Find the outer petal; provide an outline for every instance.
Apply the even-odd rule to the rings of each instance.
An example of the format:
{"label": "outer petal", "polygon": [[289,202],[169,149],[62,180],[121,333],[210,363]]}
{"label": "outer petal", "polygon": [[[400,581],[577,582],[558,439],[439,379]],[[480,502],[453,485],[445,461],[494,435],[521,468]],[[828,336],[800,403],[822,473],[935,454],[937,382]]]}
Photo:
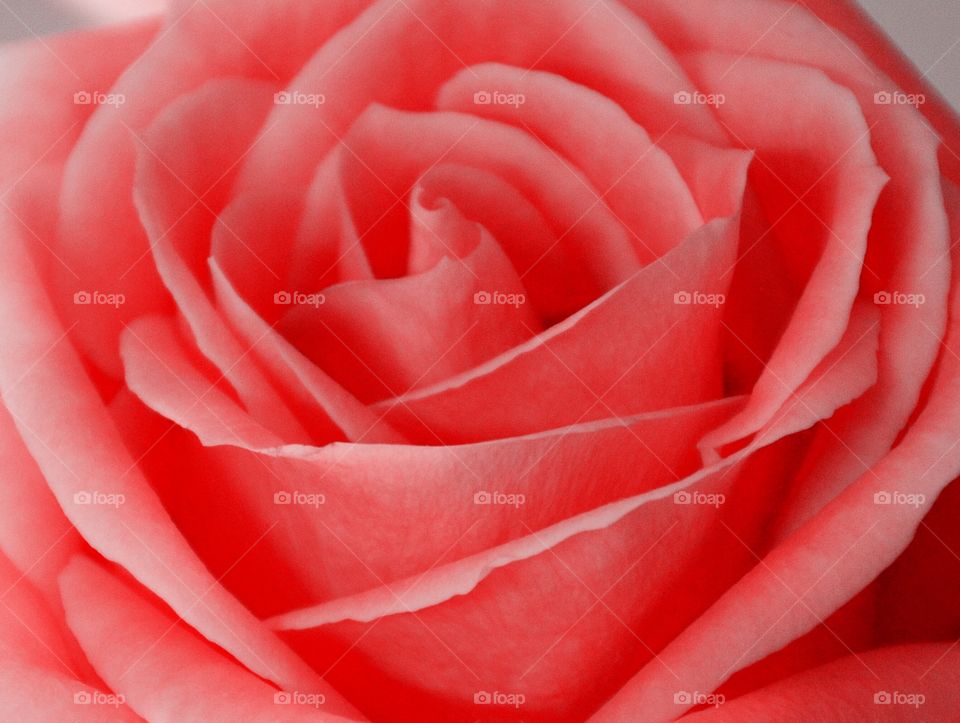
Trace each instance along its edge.
{"label": "outer petal", "polygon": [[[165,27],[142,57],[129,65],[114,87],[99,85],[94,89],[123,96],[124,101],[120,106],[100,105],[73,150],[65,170],[61,196],[61,214],[55,251],[80,279],[64,273],[60,283],[72,294],[79,282],[86,288],[121,292],[131,301],[116,315],[99,318],[96,323],[77,330],[84,351],[102,368],[117,377],[121,376],[116,342],[124,321],[146,312],[168,310],[160,281],[149,260],[149,246],[131,199],[135,160],[139,145],[133,134],[142,134],[158,113],[177,97],[216,77],[242,77],[276,82],[290,77],[329,34],[352,18],[365,4],[364,0],[344,0],[327,4],[290,0],[269,3],[213,0],[182,4],[167,17]],[[77,308],[65,303],[59,309],[70,322],[77,318]]]}
{"label": "outer petal", "polygon": [[[344,656],[331,675],[365,701],[371,715],[417,704],[421,720],[464,719],[476,714],[470,697],[479,690],[522,692],[527,696],[523,717],[583,719],[640,660],[647,660],[712,599],[738,577],[749,562],[713,507],[677,504],[674,493],[728,494],[728,502],[718,514],[751,540],[760,538],[759,514],[777,495],[767,479],[781,479],[787,469],[777,454],[749,470],[739,464],[778,440],[802,430],[863,391],[874,379],[876,340],[851,334],[844,349],[825,362],[816,379],[800,392],[799,401],[750,446],[719,464],[671,484],[590,510],[497,547],[356,596],[285,615],[273,621],[283,628],[321,627],[290,634],[299,651],[325,669]],[[497,631],[497,645],[486,644],[491,630]],[[404,653],[412,648],[419,652],[414,659]],[[634,634],[624,635],[623,624]],[[594,671],[588,681],[583,671]]]}
{"label": "outer petal", "polygon": [[62,573],[61,584],[69,624],[95,667],[115,692],[123,694],[131,707],[149,721],[169,721],[200,720],[230,722],[240,720],[303,721],[343,721],[350,720],[324,711],[324,696],[314,693],[309,697],[310,705],[300,705],[296,700],[308,700],[293,691],[286,696],[211,646],[168,612],[147,601],[110,573],[88,559],[79,557]]}
{"label": "outer petal", "polygon": [[120,699],[108,699],[73,639],[30,583],[0,554],[0,653],[3,661],[0,665],[0,709],[5,719],[58,723],[65,720],[91,722],[104,720],[104,714],[116,721],[139,720]]}
{"label": "outer petal", "polygon": [[[94,549],[123,565],[188,621],[254,671],[300,689],[324,690],[323,683],[267,631],[213,579],[176,529],[118,437],[107,412],[72,349],[57,344],[63,333],[24,247],[24,241],[8,216],[0,214],[7,282],[0,289],[0,338],[4,339],[0,361],[0,388],[7,408],[27,446],[71,523]],[[82,503],[88,498],[74,495],[93,492],[124,495],[124,502],[117,507]],[[327,691],[332,709],[337,706],[335,693]],[[28,374],[28,383],[17,383]],[[73,421],[83,419],[80,428]],[[341,703],[340,711],[350,709]]]}
{"label": "outer petal", "polygon": [[[723,138],[705,107],[681,114],[672,101],[675,91],[690,84],[678,64],[639,18],[617,2],[594,3],[589,0],[559,0],[545,13],[541,5],[500,0],[481,0],[453,6],[444,0],[412,0],[403,4],[380,0],[326,44],[290,85],[291,90],[325,95],[328,101],[321,114],[304,113],[293,107],[279,108],[271,121],[278,120],[278,134],[252,153],[243,176],[243,188],[261,188],[277,158],[285,158],[289,182],[298,187],[308,181],[312,171],[370,101],[406,108],[427,108],[439,84],[466,65],[492,61],[557,72],[620,100],[622,105],[650,132],[661,133],[677,121],[685,131],[716,141]],[[418,58],[419,62],[405,73],[395,73],[397,57]],[[327,126],[317,133],[318,118]]]}
{"label": "outer petal", "polygon": [[[661,657],[690,690],[713,690],[733,672],[757,660],[802,635],[861,590],[907,547],[920,521],[941,490],[960,473],[960,450],[951,436],[960,423],[960,355],[960,322],[955,298],[946,350],[932,386],[928,403],[900,444],[888,455],[783,542],[661,653]],[[603,709],[596,720],[618,720],[636,710],[648,711],[653,719],[665,719],[678,714],[672,700],[676,680],[663,677],[661,670],[648,667],[639,672]],[[917,505],[877,505],[876,494],[897,492],[919,495]]]}
{"label": "outer petal", "polygon": [[[864,720],[882,721],[948,720],[956,716],[956,690],[960,680],[960,651],[946,643],[927,643],[886,648],[855,654],[777,682],[769,686],[683,718],[694,723],[713,723],[743,721],[798,723],[819,720],[840,723],[857,723]],[[682,702],[695,695],[702,701],[705,694],[691,691],[678,691],[678,701]]]}

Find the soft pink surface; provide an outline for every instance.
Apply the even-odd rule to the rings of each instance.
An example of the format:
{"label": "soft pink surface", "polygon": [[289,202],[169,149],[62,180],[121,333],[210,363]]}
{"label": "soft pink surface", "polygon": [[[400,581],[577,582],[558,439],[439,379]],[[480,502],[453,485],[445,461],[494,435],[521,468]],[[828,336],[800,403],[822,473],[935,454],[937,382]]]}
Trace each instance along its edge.
{"label": "soft pink surface", "polygon": [[[954,242],[960,234],[960,129],[952,112],[850,4],[769,0],[562,0],[549,4],[500,0],[175,1],[161,18],[0,49],[0,170],[0,469],[5,481],[0,499],[0,717],[22,720],[674,720],[950,720],[958,717],[960,579],[955,478],[960,474],[960,320]],[[927,93],[921,107],[875,103],[877,92]],[[124,294],[120,305],[74,303],[78,291]],[[522,705],[474,704],[480,691],[523,695]],[[79,91],[115,94],[119,105],[74,103]],[[874,701],[882,693],[924,696],[920,707]],[[723,99],[713,104],[675,102],[677,92]],[[922,303],[883,303],[884,294],[922,296]],[[915,504],[877,504],[889,494],[914,495]]]}

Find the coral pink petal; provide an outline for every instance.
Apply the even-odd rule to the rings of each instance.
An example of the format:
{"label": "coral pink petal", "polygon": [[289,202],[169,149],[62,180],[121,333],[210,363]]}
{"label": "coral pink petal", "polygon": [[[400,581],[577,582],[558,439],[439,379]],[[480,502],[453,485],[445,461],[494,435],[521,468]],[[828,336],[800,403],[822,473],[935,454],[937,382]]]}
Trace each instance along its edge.
{"label": "coral pink petal", "polygon": [[818,720],[854,723],[865,720],[949,720],[956,714],[955,692],[960,676],[960,651],[946,643],[924,643],[894,646],[852,654],[835,661],[776,682],[763,688],[685,717],[692,723],[717,723],[747,720],[792,723]]}
{"label": "coral pink petal", "polygon": [[[931,391],[930,401],[899,445],[769,553],[758,566],[726,592],[719,601],[661,652],[661,659],[689,689],[712,691],[731,675],[804,634],[865,587],[906,548],[935,497],[960,473],[960,453],[949,432],[958,425],[957,399],[960,394],[960,366],[956,352],[960,337],[960,323],[952,322],[946,342],[948,353],[944,355]],[[653,664],[642,669],[605,707],[598,720],[619,720],[631,711],[644,710],[655,718],[674,717],[678,712],[672,700],[677,678],[663,674],[663,668]],[[882,505],[874,495],[898,493],[919,495],[917,505]]]}
{"label": "coral pink petal", "polygon": [[[177,530],[118,437],[112,421],[74,352],[60,342],[64,334],[24,247],[26,243],[14,222],[0,213],[8,283],[0,289],[0,334],[4,341],[0,362],[0,388],[7,408],[26,445],[69,520],[91,547],[122,566],[167,602],[182,618],[236,657],[252,671],[281,684],[324,691],[322,681],[274,637],[214,580]],[[105,495],[124,494],[124,503],[117,506],[85,504],[78,494],[95,492]],[[333,708],[347,710],[332,691],[327,691]],[[16,383],[28,371],[31,384]],[[199,595],[205,595],[205,605],[195,605]],[[79,428],[74,421],[85,420]]]}
{"label": "coral pink petal", "polygon": [[[676,61],[640,18],[617,2],[591,4],[578,0],[558,0],[546,14],[541,7],[502,0],[481,0],[453,6],[444,0],[413,0],[401,4],[388,0],[380,0],[324,45],[288,86],[293,91],[324,96],[326,102],[316,113],[312,107],[282,106],[275,111],[276,133],[263,145],[254,150],[244,170],[241,187],[245,191],[269,185],[277,157],[285,159],[286,180],[295,188],[303,188],[320,162],[347,131],[350,124],[370,101],[405,108],[428,108],[441,84],[466,65],[489,61],[555,72],[614,98],[651,133],[660,134],[679,122],[678,129],[716,142],[724,136],[707,108],[697,107],[681,112],[673,102],[674,92],[692,85]],[[424,60],[402,73],[396,73],[396,58],[420,58]]]}
{"label": "coral pink petal", "polygon": [[[744,414],[707,437],[703,443],[707,453],[755,432],[810,373],[842,336],[859,287],[874,209],[887,176],[878,168],[870,144],[870,133],[854,96],[816,71],[763,60],[706,54],[687,61],[708,92],[725,97],[717,112],[735,143],[757,150],[756,173],[772,177],[771,184],[752,184],[771,217],[769,222],[789,247],[800,248],[803,239],[823,249],[772,357],[767,360]],[[797,92],[817,102],[797,104]],[[793,213],[812,216],[811,220],[790,219]],[[824,139],[810,152],[813,137]],[[828,115],[821,112],[824,106],[833,109]],[[783,201],[779,200],[784,188],[789,189]],[[739,252],[748,255],[752,247]],[[793,263],[799,270],[804,262]]]}
{"label": "coral pink petal", "polygon": [[[526,343],[477,368],[438,385],[379,405],[397,429],[428,429],[446,442],[484,439],[531,432],[588,420],[704,401],[719,396],[719,317],[725,290],[721,277],[734,259],[738,216],[709,223],[656,263],[645,268],[589,306]],[[711,304],[685,304],[687,294],[705,290],[717,295]],[[643,308],[647,312],[638,319],[636,309]],[[596,339],[605,340],[598,349]]]}
{"label": "coral pink petal", "polygon": [[[88,53],[88,57],[120,60],[126,69],[115,85],[111,77],[81,89],[123,97],[122,104],[99,104],[67,160],[60,196],[59,232],[54,249],[76,276],[63,276],[63,286],[124,292],[131,301],[117,314],[101,318],[77,328],[83,351],[105,370],[118,378],[122,374],[116,349],[123,322],[143,313],[168,310],[160,281],[150,259],[149,244],[134,207],[131,192],[139,143],[136,139],[168,103],[215,77],[236,77],[277,82],[290,77],[312,53],[318,42],[354,17],[364,4],[361,0],[344,0],[327,7],[296,0],[281,0],[266,6],[254,1],[212,0],[185,4],[167,15],[165,24],[148,48],[124,32],[124,45],[142,56],[136,58],[122,50]],[[288,25],[295,14],[311,32],[291,35]],[[80,317],[72,306],[61,309],[70,323]],[[83,41],[97,45],[97,34]]]}
{"label": "coral pink petal", "polygon": [[634,247],[642,262],[647,263],[661,256],[701,225],[703,220],[686,184],[669,157],[625,111],[608,98],[556,75],[495,64],[485,64],[462,70],[440,90],[437,103],[438,109],[469,113],[515,125],[526,130],[563,157],[570,167],[584,173],[602,200],[631,233]]}
{"label": "coral pink petal", "polygon": [[519,344],[541,330],[540,322],[526,300],[526,290],[503,251],[485,229],[467,220],[447,201],[441,201],[432,208],[424,207],[421,193],[411,199],[413,245],[421,247],[433,244],[448,252],[433,269],[398,279],[347,282],[324,289],[323,303],[294,305],[278,326],[285,336],[327,372],[364,401],[397,396],[461,373]]}
{"label": "coral pink petal", "polygon": [[295,408],[303,411],[303,415],[317,419],[329,419],[344,434],[347,441],[399,443],[405,439],[383,419],[382,413],[376,413],[358,400],[306,357],[251,308],[246,299],[241,298],[216,260],[211,257],[210,262],[212,279],[219,308],[239,337],[250,348],[250,352],[263,366],[278,389],[285,391]]}
{"label": "coral pink petal", "polygon": [[123,695],[128,705],[148,720],[186,720],[229,721],[259,719],[278,721],[344,721],[351,720],[323,711],[325,700],[321,694],[313,694],[310,705],[296,704],[278,696],[280,692],[217,650],[177,618],[146,599],[97,563],[78,556],[61,575],[61,587],[69,623],[92,663],[114,691]]}
{"label": "coral pink petal", "polygon": [[272,102],[272,88],[265,84],[230,80],[213,81],[166,108],[139,141],[140,147],[135,189],[136,205],[151,242],[151,249],[159,274],[190,327],[199,349],[213,362],[236,391],[251,414],[287,441],[307,441],[307,432],[253,362],[247,351],[218,314],[205,290],[210,233],[214,216],[225,201],[234,169],[252,144],[256,143],[267,106]]}

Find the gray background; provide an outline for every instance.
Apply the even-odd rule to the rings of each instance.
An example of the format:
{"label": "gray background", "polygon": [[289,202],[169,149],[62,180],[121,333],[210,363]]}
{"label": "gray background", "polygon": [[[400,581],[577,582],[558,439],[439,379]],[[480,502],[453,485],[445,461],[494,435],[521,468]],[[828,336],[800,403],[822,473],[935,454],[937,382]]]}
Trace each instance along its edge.
{"label": "gray background", "polygon": [[[892,37],[933,85],[938,88],[956,108],[960,108],[960,0],[860,0],[861,4]],[[30,36],[31,32],[42,34],[97,22],[96,18],[80,12],[83,2],[76,0],[0,0],[0,40]],[[126,7],[138,4],[130,1]],[[114,0],[120,7],[125,3]]]}
{"label": "gray background", "polygon": [[956,108],[960,109],[960,0],[859,0],[860,4],[878,23],[913,62],[919,70]]}

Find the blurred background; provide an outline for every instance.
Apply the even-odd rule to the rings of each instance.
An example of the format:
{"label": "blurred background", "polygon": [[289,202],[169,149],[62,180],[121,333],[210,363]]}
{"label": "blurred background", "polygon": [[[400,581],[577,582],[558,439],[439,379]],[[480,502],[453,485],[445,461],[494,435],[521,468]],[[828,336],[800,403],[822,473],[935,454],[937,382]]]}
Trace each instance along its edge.
{"label": "blurred background", "polygon": [[859,0],[860,4],[891,37],[913,62],[926,79],[950,101],[954,108],[960,109],[960,0]]}
{"label": "blurred background", "polygon": [[[960,0],[858,0],[865,10],[886,30],[925,76],[956,108],[960,108]],[[162,0],[0,0],[0,41],[45,34],[102,22],[104,18],[121,15],[131,17],[154,10],[163,4]],[[315,0],[321,2],[334,0]]]}

